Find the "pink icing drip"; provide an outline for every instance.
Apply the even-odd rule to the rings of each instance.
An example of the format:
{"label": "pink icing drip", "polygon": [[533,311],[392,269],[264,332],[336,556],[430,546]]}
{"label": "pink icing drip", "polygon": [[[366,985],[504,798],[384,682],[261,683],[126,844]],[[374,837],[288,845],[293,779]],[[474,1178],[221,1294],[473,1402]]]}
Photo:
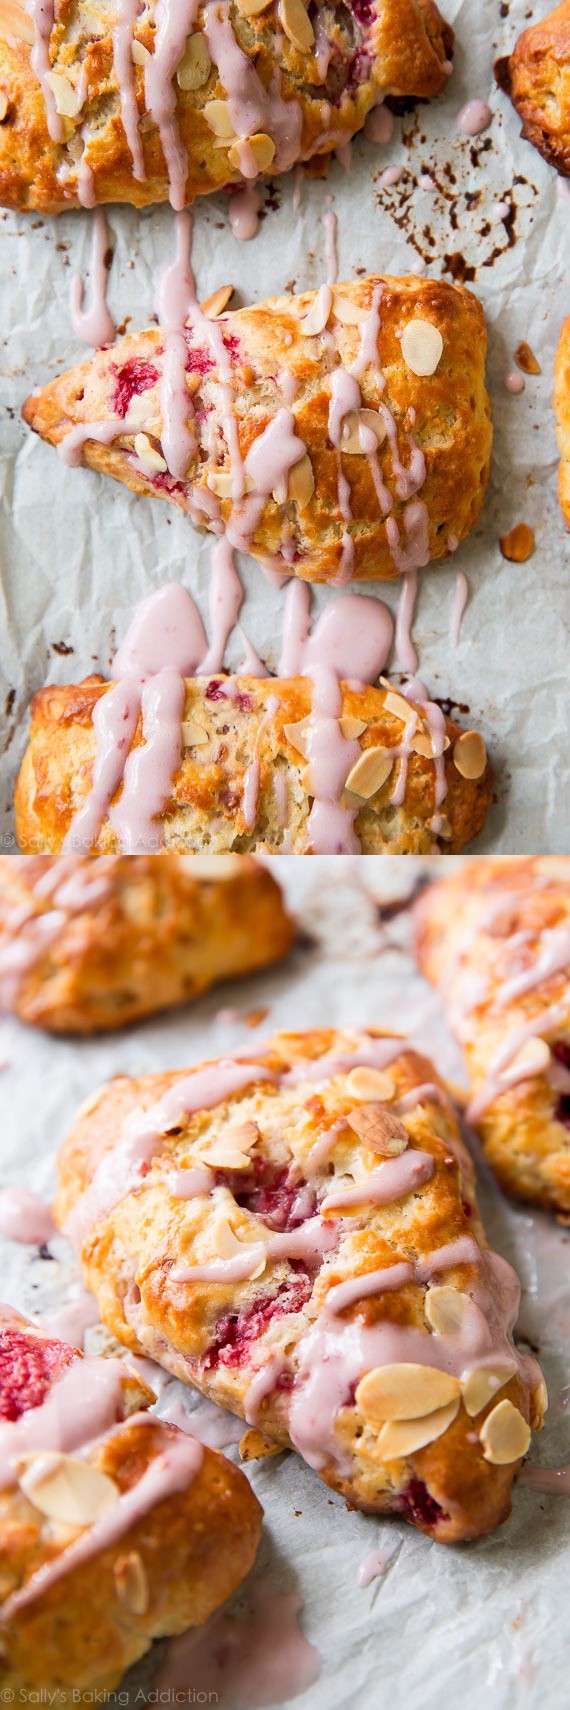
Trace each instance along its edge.
{"label": "pink icing drip", "polygon": [[278,503],[285,504],[287,497],[287,478],[292,467],[305,455],[306,446],[296,433],[294,416],[291,411],[284,408],[279,410],[267,427],[254,441],[245,459],[245,468],[254,485],[257,493],[267,496],[275,490]]}
{"label": "pink icing drip", "polygon": [[49,50],[50,38],[54,22],[54,0],[28,0],[27,9],[33,21],[35,38],[31,54],[31,65],[41,85],[46,111],[46,117],[49,134],[53,142],[61,143],[63,139],[63,128],[61,119],[56,108],[54,95],[46,79],[52,68]]}
{"label": "pink icing drip", "polygon": [[171,1701],[182,1691],[187,1702],[190,1689],[196,1702],[212,1701],[228,1707],[237,1704],[256,1710],[260,1707],[290,1701],[313,1685],[320,1672],[320,1653],[304,1638],[297,1621],[302,1605],[297,1595],[274,1592],[265,1584],[254,1582],[248,1590],[249,1613],[240,1619],[226,1612],[219,1613],[203,1628],[170,1641],[167,1654],[154,1683],[159,1702]]}
{"label": "pink icing drip", "polygon": [[457,128],[463,135],[472,136],[479,134],[488,127],[492,120],[493,116],[492,110],[483,100],[475,98],[468,101],[458,112],[456,122]]}
{"label": "pink icing drip", "polygon": [[360,1564],[357,1574],[357,1584],[362,1588],[367,1588],[375,1579],[384,1577],[395,1558],[396,1551],[385,1549],[378,1549],[369,1553]]}
{"label": "pink icing drip", "polygon": [[95,703],[92,720],[96,743],[96,751],[92,772],[91,789],[88,797],[73,819],[63,843],[63,850],[89,851],[96,841],[104,818],[110,803],[121,782],[126,761],[137,725],[140,707],[140,699],[136,683],[131,677],[120,682]]}
{"label": "pink icing drip", "polygon": [[433,1175],[434,1161],[430,1155],[417,1150],[408,1149],[396,1158],[387,1160],[376,1170],[372,1172],[358,1185],[351,1188],[337,1190],[326,1196],[321,1205],[322,1213],[353,1207],[360,1207],[367,1204],[388,1205],[404,1195],[424,1185]]}
{"label": "pink icing drip", "polygon": [[232,233],[239,241],[248,241],[256,235],[259,227],[259,221],[260,199],[258,190],[250,185],[231,196],[229,207],[229,220]]}
{"label": "pink icing drip", "polygon": [[82,1359],[64,1369],[41,1406],[30,1409],[14,1423],[0,1422],[0,1488],[5,1490],[17,1482],[16,1465],[23,1455],[33,1452],[72,1452],[109,1430],[120,1416],[122,1409],[122,1388],[126,1371],[119,1359]]}
{"label": "pink icing drip", "polygon": [[378,144],[385,144],[390,141],[393,135],[395,124],[394,114],[380,102],[368,115],[364,128],[364,133],[367,139]]}
{"label": "pink icing drip", "polygon": [[355,377],[345,369],[341,367],[334,370],[331,377],[331,402],[329,408],[328,433],[333,445],[342,450],[343,423],[350,412],[358,411],[361,406],[361,396],[360,387]]}
{"label": "pink icing drip", "polygon": [[160,324],[166,332],[161,391],[162,423],[162,447],[169,471],[176,480],[184,480],[197,448],[196,438],[191,425],[194,413],[186,382],[188,352],[184,331],[186,319],[195,301],[194,283],[189,264],[189,245],[191,228],[187,216],[176,219],[176,244],[174,260],[163,269],[158,282],[157,307]]}
{"label": "pink icing drip", "polygon": [[175,75],[184,53],[188,36],[192,33],[198,10],[198,0],[157,0],[155,19],[156,25],[154,52],[145,65],[145,93],[147,109],[158,129],[168,174],[171,206],[178,212],[184,208],[188,164],[186,151],[182,143],[176,116],[176,90],[174,82]]}
{"label": "pink icing drip", "polygon": [[526,1064],[518,1066],[513,1061],[524,1044],[530,1039],[543,1036],[547,1031],[567,1021],[567,1003],[561,1003],[544,1010],[514,1031],[490,1062],[487,1076],[482,1087],[469,1103],[466,1113],[467,1120],[476,1124],[494,1101],[508,1088],[543,1073],[542,1069]]}
{"label": "pink icing drip", "polygon": [[243,588],[236,569],[232,549],[227,539],[223,538],[214,547],[211,554],[211,572],[209,597],[210,609],[210,626],[212,638],[210,646],[198,667],[199,674],[208,675],[221,670],[229,635],[236,622],[244,596]]}
{"label": "pink icing drip", "polygon": [[99,209],[94,213],[90,272],[91,304],[88,310],[83,309],[84,287],[80,276],[74,275],[71,282],[70,298],[72,324],[77,335],[85,344],[99,347],[112,343],[115,337],[115,326],[107,306],[106,295],[108,276],[106,261],[109,240],[107,225],[103,211]]}
{"label": "pink icing drip", "polygon": [[205,9],[204,30],[211,58],[217,68],[225,91],[234,131],[238,137],[248,138],[260,131],[269,134],[276,145],[275,163],[278,170],[286,170],[296,163],[300,151],[302,116],[299,103],[293,100],[285,102],[280,95],[280,72],[274,73],[269,90],[265,89],[254,66],[238,45],[229,17],[229,6],[212,0]]}
{"label": "pink icing drip", "polygon": [[0,1190],[0,1234],[13,1241],[27,1245],[40,1246],[49,1241],[55,1230],[49,1207],[34,1194],[27,1189],[8,1188]]}
{"label": "pink icing drip", "polygon": [[156,853],[163,847],[163,829],[159,817],[163,813],[169,798],[173,777],[180,764],[182,747],[181,726],[185,695],[184,679],[174,669],[166,668],[144,684],[141,696],[142,744],[132,750],[127,759],[123,776],[123,790],[117,803],[109,806],[108,813],[109,821],[121,840],[121,847],[126,854]]}
{"label": "pink icing drip", "polygon": [[215,1260],[204,1264],[175,1267],[170,1274],[175,1282],[208,1282],[231,1283],[241,1281],[253,1276],[255,1271],[268,1259],[278,1262],[287,1258],[301,1259],[308,1263],[317,1261],[337,1243],[337,1232],[331,1225],[327,1225],[319,1216],[306,1220],[301,1226],[252,1243],[243,1243],[243,1251],[231,1258]]}
{"label": "pink icing drip", "polygon": [[418,590],[417,572],[413,570],[404,575],[398,603],[395,638],[396,658],[398,666],[407,673],[415,674],[418,667],[418,655],[412,640],[411,629],[414,617]]}
{"label": "pink icing drip", "polygon": [[335,285],[338,279],[338,256],[337,249],[338,219],[334,211],[330,209],[325,212],[324,218],[325,240],[325,252],[327,272],[327,282],[329,287]]}
{"label": "pink icing drip", "polygon": [[204,1195],[209,1195],[216,1184],[215,1173],[208,1168],[198,1166],[176,1170],[166,1178],[165,1185],[174,1198],[184,1199]]}
{"label": "pink icing drip", "polygon": [[507,392],[513,395],[520,395],[525,389],[525,381],[522,374],[515,372],[508,372],[504,379],[504,385]]}
{"label": "pink icing drip", "polygon": [[526,1466],[522,1468],[518,1478],[518,1483],[534,1489],[544,1494],[570,1496],[570,1463],[554,1468],[547,1468]]}
{"label": "pink icing drip", "polygon": [[77,175],[77,193],[79,202],[82,208],[91,209],[95,207],[97,198],[96,199],[95,179],[93,171],[86,159],[85,151],[79,165]]}
{"label": "pink icing drip", "polygon": [[144,182],[146,178],[143,149],[140,135],[132,52],[135,25],[139,14],[139,0],[120,0],[119,18],[112,34],[114,67],[120,94],[122,122],[133,163],[133,175],[137,181]]}
{"label": "pink icing drip", "polygon": [[463,571],[456,572],[453,602],[450,621],[450,641],[453,648],[457,647],[459,641],[462,618],[466,607],[469,595],[469,587],[466,575]]}
{"label": "pink icing drip", "polygon": [[324,1311],[338,1315],[349,1307],[376,1294],[398,1289],[414,1279],[414,1267],[405,1261],[377,1271],[373,1271],[334,1286],[327,1294]]}
{"label": "pink icing drip", "polygon": [[540,937],[539,952],[531,967],[503,983],[495,1001],[495,1009],[500,1011],[541,984],[559,974],[570,971],[570,930],[559,928],[544,930]]}

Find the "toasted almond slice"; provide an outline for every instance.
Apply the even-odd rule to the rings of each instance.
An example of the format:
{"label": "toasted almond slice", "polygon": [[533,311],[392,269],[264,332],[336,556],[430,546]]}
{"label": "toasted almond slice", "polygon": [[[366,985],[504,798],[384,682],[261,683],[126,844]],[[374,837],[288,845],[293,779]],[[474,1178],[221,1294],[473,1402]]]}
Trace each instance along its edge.
{"label": "toasted almond slice", "polygon": [[368,800],[381,789],[389,777],[393,767],[393,759],[390,753],[381,747],[372,747],[363,751],[349,773],[346,782],[346,788],[363,799]]}
{"label": "toasted almond slice", "polygon": [[208,735],[202,726],[198,725],[194,720],[190,719],[183,722],[182,727],[182,743],[184,748],[193,747],[197,747],[205,745],[209,740]]}
{"label": "toasted almond slice", "polygon": [[347,1119],[348,1124],[368,1148],[382,1156],[398,1156],[408,1147],[409,1137],[403,1124],[395,1117],[377,1105],[366,1105],[348,1114]]}
{"label": "toasted almond slice", "polygon": [[272,4],[272,0],[237,0],[238,11],[244,16],[249,17],[256,17],[263,13]]}
{"label": "toasted almond slice", "polygon": [[233,139],[235,133],[232,122],[228,102],[217,98],[205,103],[203,110],[203,114],[208,126],[217,137],[226,140]]}
{"label": "toasted almond slice", "polygon": [[394,1363],[373,1369],[362,1378],[356,1390],[356,1401],[365,1417],[373,1421],[392,1421],[422,1418],[438,1409],[446,1406],[460,1396],[460,1383],[456,1377],[437,1368],[415,1363]]}
{"label": "toasted almond slice", "polygon": [[307,453],[290,469],[288,480],[288,499],[296,502],[302,511],[309,503],[315,488],[314,474],[312,464]]}
{"label": "toasted almond slice", "polygon": [[425,1295],[425,1312],[426,1318],[432,1329],[438,1336],[459,1334],[469,1312],[470,1304],[469,1297],[449,1286],[432,1286]]}
{"label": "toasted almond slice", "polygon": [[[436,835],[443,840],[451,840],[453,835],[453,829],[450,821],[447,816],[438,814],[437,816]],[[433,828],[430,823],[430,828]]]}
{"label": "toasted almond slice", "polygon": [[513,1366],[494,1363],[486,1366],[474,1367],[468,1372],[462,1383],[462,1397],[465,1410],[471,1418],[476,1417],[488,1404],[513,1375]]}
{"label": "toasted almond slice", "polygon": [[307,758],[306,749],[306,740],[311,727],[311,718],[308,716],[300,720],[283,726],[284,735],[296,751],[302,755],[305,760]]}
{"label": "toasted almond slice", "polygon": [[365,1100],[390,1101],[394,1096],[395,1088],[393,1079],[388,1072],[369,1067],[361,1066],[350,1071],[346,1078],[346,1090],[350,1097]]}
{"label": "toasted almond slice", "polygon": [[111,1510],[119,1499],[119,1491],[113,1480],[90,1463],[72,1455],[51,1452],[26,1455],[19,1464],[19,1485],[28,1499],[42,1514],[60,1524],[75,1527],[87,1527]]}
{"label": "toasted almond slice", "polygon": [[232,498],[233,492],[233,477],[230,469],[226,470],[212,471],[207,475],[207,487],[219,497],[223,499]]}
{"label": "toasted almond slice", "polygon": [[260,172],[266,171],[274,160],[276,150],[274,140],[266,133],[260,132],[252,135],[248,140],[253,152]]}
{"label": "toasted almond slice", "polygon": [[540,1382],[532,1392],[531,1399],[531,1428],[536,1431],[541,1430],[548,1405],[548,1397],[546,1383],[542,1377]]}
{"label": "toasted almond slice", "polygon": [[142,1615],[147,1612],[149,1604],[149,1586],[143,1561],[137,1551],[132,1551],[128,1555],[119,1557],[113,1565],[113,1571],[118,1599],[129,1614]]}
{"label": "toasted almond slice", "polygon": [[333,291],[333,314],[335,319],[343,325],[358,325],[367,318],[368,310],[356,302],[343,296],[341,292]]}
{"label": "toasted almond slice", "polygon": [[0,123],[2,123],[6,117],[9,105],[8,98],[4,91],[0,91]]}
{"label": "toasted almond slice", "polygon": [[239,1454],[242,1461],[260,1460],[283,1452],[282,1445],[270,1439],[262,1432],[253,1427],[244,1433],[239,1443]]}
{"label": "toasted almond slice", "polygon": [[200,372],[188,370],[186,374],[186,387],[190,395],[193,396],[199,390],[201,382]]}
{"label": "toasted almond slice", "polygon": [[217,1170],[237,1171],[238,1172],[245,1171],[251,1168],[251,1159],[238,1147],[232,1148],[229,1143],[224,1145],[221,1141],[199,1152],[200,1162],[210,1168]]}
{"label": "toasted almond slice", "polygon": [[506,1075],[506,1079],[511,1069],[517,1072],[524,1067],[530,1075],[540,1074],[550,1066],[550,1048],[545,1040],[531,1036],[521,1047],[510,1063]]}
{"label": "toasted almond slice", "polygon": [[141,42],[135,38],[132,43],[131,52],[131,56],[134,63],[139,66],[144,68],[152,57],[146,46]]}
{"label": "toasted almond slice", "polygon": [[331,311],[333,296],[331,287],[327,284],[323,284],[316,294],[310,307],[301,318],[299,324],[299,330],[303,337],[311,337],[319,335],[326,327]]}
{"label": "toasted almond slice", "polygon": [[416,1452],[442,1435],[454,1421],[459,1408],[459,1400],[457,1399],[419,1419],[400,1420],[384,1424],[378,1435],[377,1449],[383,1460],[404,1458]]}
{"label": "toasted almond slice", "polygon": [[[380,445],[386,437],[386,429],[383,419],[377,412],[370,409],[362,409],[349,412],[344,421],[341,439],[341,448],[343,453],[349,455],[364,455],[369,448],[361,441],[367,432],[372,434],[376,446]],[[360,431],[365,430],[364,436]]]}
{"label": "toasted almond slice", "polygon": [[453,750],[453,761],[457,770],[461,776],[468,780],[476,780],[484,774],[487,762],[487,756],[484,740],[478,731],[466,731],[455,742]]}
{"label": "toasted almond slice", "polygon": [[439,330],[430,321],[416,318],[408,322],[401,336],[401,347],[403,356],[407,366],[416,376],[423,377],[431,376],[437,368],[443,351],[443,339]]}
{"label": "toasted almond slice", "polygon": [[395,691],[390,690],[385,696],[384,707],[386,711],[406,724],[410,719],[412,709],[409,702]]}
{"label": "toasted almond slice", "polygon": [[1,0],[0,9],[0,39],[5,40],[13,37],[33,45],[35,36],[33,20],[22,5],[17,3],[17,0]]}
{"label": "toasted almond slice", "polygon": [[46,74],[46,81],[52,92],[54,99],[57,113],[62,117],[75,118],[81,110],[82,102],[79,90],[75,89],[64,73],[52,71]]}
{"label": "toasted almond slice", "polygon": [[362,734],[367,727],[366,722],[352,715],[343,715],[339,720],[339,726],[342,734],[346,740],[355,740]]}
{"label": "toasted almond slice", "polygon": [[519,1411],[509,1399],[503,1399],[485,1419],[479,1433],[485,1459],[495,1465],[506,1465],[511,1463],[525,1455],[530,1444],[531,1436],[530,1428]]}
{"label": "toasted almond slice", "polygon": [[142,466],[150,472],[163,472],[167,470],[167,462],[152,444],[147,435],[141,432],[136,435],[134,441],[134,450]]}
{"label": "toasted almond slice", "polygon": [[[430,732],[421,731],[413,736],[409,745],[412,752],[417,753],[426,758],[433,759],[433,742]],[[450,739],[445,735],[443,742],[443,752],[446,752],[450,746]]]}
{"label": "toasted almond slice", "polygon": [[302,0],[279,0],[278,16],[285,34],[294,46],[302,53],[307,53],[314,44],[315,37],[313,28]]}
{"label": "toasted almond slice", "polygon": [[176,79],[180,88],[185,91],[193,90],[203,86],[207,82],[211,69],[211,60],[206,39],[204,35],[198,32],[189,36],[184,54],[176,73]]}
{"label": "toasted almond slice", "polygon": [[256,1121],[248,1120],[228,1130],[228,1139],[232,1145],[237,1147],[244,1152],[250,1152],[260,1136],[260,1131]]}
{"label": "toasted almond slice", "polygon": [[230,284],[221,287],[202,302],[200,306],[203,314],[209,319],[214,319],[223,313],[233,294],[234,286]]}

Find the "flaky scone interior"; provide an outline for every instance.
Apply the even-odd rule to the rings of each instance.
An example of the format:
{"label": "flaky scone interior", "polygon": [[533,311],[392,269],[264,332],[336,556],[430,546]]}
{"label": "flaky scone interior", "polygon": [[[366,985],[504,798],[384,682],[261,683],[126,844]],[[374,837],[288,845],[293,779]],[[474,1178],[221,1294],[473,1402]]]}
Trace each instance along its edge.
{"label": "flaky scone interior", "polygon": [[128,1667],[146,1653],[155,1639],[201,1625],[238,1586],[254,1561],[261,1525],[261,1509],[243,1473],[228,1460],[147,1411],[155,1395],[122,1359],[82,1357],[76,1349],[45,1333],[9,1308],[0,1307],[0,1688],[4,1701],[43,1702],[39,1692],[48,1693],[50,1706],[69,1705],[72,1689],[86,1695],[115,1689]]}
{"label": "flaky scone interior", "polygon": [[520,1290],[512,1269],[487,1248],[477,1209],[472,1166],[460,1139],[449,1099],[431,1064],[395,1036],[348,1029],[278,1034],[269,1044],[184,1072],[115,1080],[85,1106],[60,1156],[55,1219],[77,1245],[86,1281],[110,1330],[131,1349],[147,1354],[284,1446],[293,1446],[329,1485],[365,1511],[401,1513],[439,1542],[476,1537],[500,1523],[510,1512],[510,1484],[545,1409],[545,1389],[537,1365],[512,1344]]}

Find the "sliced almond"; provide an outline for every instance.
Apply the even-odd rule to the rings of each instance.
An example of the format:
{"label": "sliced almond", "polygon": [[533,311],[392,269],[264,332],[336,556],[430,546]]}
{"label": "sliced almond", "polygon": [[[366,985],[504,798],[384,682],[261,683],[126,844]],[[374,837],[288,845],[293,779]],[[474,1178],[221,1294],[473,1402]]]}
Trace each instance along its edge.
{"label": "sliced almond", "polygon": [[281,25],[285,34],[293,45],[302,53],[307,53],[314,44],[315,37],[313,28],[302,0],[279,0],[278,14]]}
{"label": "sliced almond", "polygon": [[390,1101],[394,1096],[395,1088],[393,1079],[389,1073],[372,1067],[360,1066],[350,1071],[346,1078],[346,1090],[350,1097],[365,1100]]}
{"label": "sliced almond", "polygon": [[341,448],[343,453],[347,455],[363,455],[364,451],[362,443],[361,429],[373,434],[376,447],[380,445],[386,436],[386,428],[383,420],[378,413],[370,409],[362,409],[358,411],[351,411],[344,419],[341,438]]}
{"label": "sliced almond", "polygon": [[204,104],[203,114],[208,126],[217,137],[226,140],[231,140],[235,135],[228,103],[221,99],[216,98]]}
{"label": "sliced almond", "polygon": [[548,1397],[546,1383],[542,1377],[540,1382],[532,1392],[531,1399],[531,1426],[533,1430],[537,1431],[541,1429],[548,1406]]}
{"label": "sliced almond", "polygon": [[250,1152],[260,1137],[260,1131],[258,1125],[255,1121],[250,1120],[242,1123],[228,1130],[228,1138],[231,1142],[232,1146],[236,1146],[245,1152]]}
{"label": "sliced almond", "polygon": [[368,312],[363,306],[335,291],[333,295],[333,314],[336,320],[345,325],[359,325],[367,316]]}
{"label": "sliced almond", "polygon": [[356,1402],[366,1418],[375,1421],[395,1421],[421,1418],[459,1399],[461,1387],[458,1378],[437,1368],[413,1363],[395,1363],[376,1368],[364,1376],[356,1389]]}
{"label": "sliced almond", "polygon": [[273,2],[273,0],[237,0],[238,11],[244,16],[249,17],[256,17],[266,11]]}
{"label": "sliced almond", "polygon": [[272,138],[267,133],[256,133],[245,139],[241,139],[230,147],[228,154],[229,165],[235,170],[242,171],[241,149],[244,144],[252,151],[259,172],[267,171],[275,157],[275,145]]}
{"label": "sliced almond", "polygon": [[377,1105],[366,1105],[348,1114],[347,1121],[350,1127],[359,1137],[365,1146],[382,1156],[398,1156],[408,1147],[409,1137],[403,1123]]}
{"label": "sliced almond", "polygon": [[385,710],[393,716],[406,723],[410,720],[412,709],[406,698],[391,690],[385,695],[384,706]]}
{"label": "sliced almond", "polygon": [[146,46],[136,38],[132,41],[131,56],[134,63],[139,66],[144,68],[152,57]]}
{"label": "sliced almond", "polygon": [[43,1515],[60,1524],[75,1527],[86,1527],[92,1524],[115,1506],[120,1493],[113,1480],[86,1461],[72,1455],[50,1452],[43,1454],[29,1454],[19,1464],[19,1484],[26,1497]]}
{"label": "sliced almond", "polygon": [[487,763],[487,755],[484,740],[478,731],[468,731],[463,733],[454,744],[453,753],[453,761],[457,770],[461,776],[468,780],[476,780],[484,774]]}
{"label": "sliced almond", "polygon": [[207,485],[210,491],[214,492],[217,496],[223,499],[231,499],[233,495],[233,476],[231,470],[223,470],[211,471],[207,477]]}
{"label": "sliced almond", "polygon": [[209,738],[207,733],[202,726],[198,724],[193,720],[185,720],[182,725],[182,743],[184,748],[193,747],[198,747],[207,744]]}
{"label": "sliced almond", "polygon": [[306,740],[311,728],[312,719],[308,716],[300,720],[283,726],[283,731],[285,736],[295,750],[299,753],[306,759]]}
{"label": "sliced almond", "polygon": [[339,720],[339,726],[342,734],[346,740],[356,740],[364,731],[367,727],[366,722],[352,715],[343,715]]}
{"label": "sliced almond", "polygon": [[239,1148],[232,1148],[229,1144],[225,1145],[221,1142],[200,1152],[200,1162],[212,1169],[241,1172],[246,1171],[251,1168],[251,1159]]}
{"label": "sliced almond", "polygon": [[57,113],[61,116],[71,118],[76,117],[81,109],[83,103],[79,91],[75,89],[64,73],[54,71],[46,74],[46,81],[52,92]]}
{"label": "sliced almond", "polygon": [[8,98],[4,91],[0,91],[0,123],[2,123],[6,117],[9,105]]}
{"label": "sliced almond", "polygon": [[262,1459],[279,1454],[283,1452],[282,1445],[270,1439],[262,1432],[253,1427],[244,1433],[239,1443],[239,1449],[240,1459],[245,1462]]}
{"label": "sliced almond", "polygon": [[494,1465],[507,1465],[517,1460],[526,1454],[530,1444],[531,1434],[530,1428],[519,1411],[509,1399],[503,1399],[492,1411],[485,1420],[479,1433],[485,1459]]}
{"label": "sliced almond", "polygon": [[176,73],[176,79],[180,88],[185,91],[193,90],[203,86],[207,82],[211,69],[211,61],[206,40],[202,33],[194,33],[188,39],[185,51]]}
{"label": "sliced almond", "polygon": [[203,301],[200,306],[203,314],[209,319],[216,319],[224,310],[232,297],[234,289],[234,285],[226,285],[219,288]]}
{"label": "sliced almond", "polygon": [[529,1074],[533,1075],[541,1073],[549,1067],[551,1053],[547,1042],[541,1038],[530,1037],[521,1047],[512,1060],[506,1073],[507,1078],[511,1069],[518,1071],[523,1068],[528,1070]]}
{"label": "sliced almond", "polygon": [[[411,738],[409,746],[411,751],[420,755],[426,758],[433,759],[433,743],[431,733],[420,731]],[[445,735],[443,743],[443,752],[447,751],[450,746],[450,739]]]}
{"label": "sliced almond", "polygon": [[316,294],[310,307],[300,320],[299,325],[299,330],[303,337],[311,337],[318,336],[326,327],[331,311],[333,296],[331,287],[324,283]]}
{"label": "sliced almond", "polygon": [[[220,1212],[214,1221],[212,1232],[214,1247],[217,1256],[222,1259],[234,1259],[244,1253],[246,1245],[237,1238],[225,1212]],[[259,1262],[250,1273],[248,1280],[253,1280],[263,1273],[266,1263],[266,1258],[263,1254]]]}
{"label": "sliced almond", "polygon": [[186,381],[186,387],[191,397],[194,396],[200,387],[201,379],[199,372],[195,371],[187,371],[185,379]]}
{"label": "sliced almond", "polygon": [[462,1397],[465,1410],[471,1418],[476,1417],[490,1402],[513,1375],[513,1368],[506,1365],[495,1364],[482,1367],[473,1367],[462,1382]]}
{"label": "sliced almond", "polygon": [[0,39],[5,40],[13,37],[33,45],[35,36],[33,20],[21,4],[17,3],[17,0],[1,0],[0,11]]}
{"label": "sliced almond", "polygon": [[459,1400],[455,1400],[420,1419],[399,1420],[385,1424],[379,1432],[377,1442],[377,1450],[383,1460],[404,1458],[418,1451],[442,1435],[454,1421],[459,1408]]}
{"label": "sliced almond", "polygon": [[144,1564],[138,1552],[133,1550],[126,1556],[119,1557],[113,1565],[113,1571],[118,1600],[128,1613],[141,1616],[147,1612],[149,1604],[149,1586]]}
{"label": "sliced almond", "polygon": [[346,778],[346,789],[367,801],[385,784],[393,768],[393,757],[382,747],[372,747],[363,751]]}
{"label": "sliced almond", "polygon": [[306,453],[289,471],[287,495],[289,500],[296,502],[301,510],[305,509],[314,493],[315,485],[313,467],[309,457]]}
{"label": "sliced almond", "polygon": [[152,444],[147,435],[141,432],[134,437],[134,450],[142,466],[150,472],[166,472],[167,464],[164,458]]}
{"label": "sliced almond", "polygon": [[460,1333],[470,1309],[469,1297],[448,1286],[432,1286],[425,1295],[425,1316],[432,1330],[438,1335],[456,1335]]}
{"label": "sliced almond", "polygon": [[443,339],[439,329],[429,321],[421,319],[412,319],[406,326],[401,336],[401,347],[403,356],[407,366],[417,377],[431,376],[437,368],[443,351]]}

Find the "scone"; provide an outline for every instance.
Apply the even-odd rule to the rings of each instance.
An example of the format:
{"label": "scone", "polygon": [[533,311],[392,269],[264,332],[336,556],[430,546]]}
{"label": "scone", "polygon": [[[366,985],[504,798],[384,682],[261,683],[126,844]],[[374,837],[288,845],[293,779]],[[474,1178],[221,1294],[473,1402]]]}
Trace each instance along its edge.
{"label": "scone", "polygon": [[293,927],[285,912],[279,888],[267,869],[244,856],[219,860],[171,855],[164,861],[152,856],[88,858],[71,856],[0,857],[0,1006],[31,1024],[58,1033],[84,1034],[117,1028],[196,996],[218,982],[268,965],[286,953],[293,941]]}
{"label": "scone", "polygon": [[292,1445],[334,1490],[365,1511],[401,1513],[438,1542],[477,1537],[500,1523],[510,1511],[510,1485],[545,1406],[544,1386],[534,1361],[516,1351],[511,1336],[518,1309],[519,1285],[508,1264],[487,1249],[476,1206],[473,1168],[460,1140],[448,1097],[431,1064],[394,1035],[325,1029],[279,1034],[262,1048],[183,1072],[115,1080],[85,1107],[60,1155],[55,1220],[74,1242],[106,1326],[132,1350],[149,1355],[285,1447]]}
{"label": "scone", "polygon": [[510,56],[496,61],[495,72],[500,86],[510,97],[522,120],[522,134],[564,176],[570,175],[570,0],[562,0],[560,4],[544,18],[535,22],[520,35]]}
{"label": "scone", "polygon": [[241,1582],[254,1560],[263,1513],[243,1473],[224,1457],[144,1411],[153,1397],[120,1359],[84,1359],[74,1349],[46,1336],[8,1308],[0,1308],[0,1691],[3,1701],[40,1702],[40,1690],[49,1693],[49,1705],[70,1704],[72,1688],[87,1693],[112,1691],[130,1665],[144,1655],[156,1638],[202,1625]]}
{"label": "scone", "polygon": [[452,1028],[464,1048],[473,1092],[466,1116],[479,1131],[488,1160],[502,1185],[516,1195],[568,1216],[570,1209],[570,858],[536,858],[474,860],[427,890],[417,905],[417,946],[421,969],[440,991]]}
{"label": "scone", "polygon": [[370,109],[386,96],[430,98],[445,87],[454,37],[432,0],[389,0],[348,7],[335,0],[319,0],[309,14],[301,0],[244,0],[205,5],[179,0],[173,8],[147,0],[140,7],[130,1],[45,0],[39,7],[34,47],[34,23],[18,0],[1,0],[0,89],[7,106],[0,134],[0,201],[8,207],[54,213],[79,203],[130,202],[140,206],[169,199],[179,209],[205,192],[279,172],[315,155],[326,155],[360,130]]}
{"label": "scone", "polygon": [[566,522],[570,528],[570,317],[564,321],[556,354],[555,363],[554,406],[557,424],[557,433],[560,450],[560,463],[558,488],[560,505]]}
{"label": "scone", "polygon": [[[478,519],[488,476],[492,433],[485,381],[486,327],[478,300],[462,286],[410,276],[403,279],[372,277],[299,295],[285,295],[211,320],[197,310],[178,336],[153,327],[100,351],[29,397],[22,412],[29,425],[71,464],[82,462],[119,480],[136,493],[163,498],[187,512],[198,527],[226,533],[231,543],[266,563],[311,582],[395,578],[403,571],[447,557]],[[177,368],[181,337],[187,345],[181,374]]]}
{"label": "scone", "polygon": [[[424,853],[461,850],[482,829],[492,801],[492,771],[480,733],[463,731],[436,706],[415,705],[388,687],[339,687],[338,719],[328,721],[334,734],[327,737],[331,761],[339,767],[337,800],[322,800],[318,789],[331,789],[330,768],[316,742],[324,727],[310,679],[217,678],[185,680],[181,726],[181,761],[164,779],[165,806],[158,821],[149,822],[147,835],[168,851],[299,853]],[[33,700],[30,738],[16,789],[16,824],[20,848],[56,853],[64,847],[106,853],[130,846],[145,817],[138,790],[120,782],[112,800],[100,812],[91,786],[97,749],[93,711],[117,689],[95,677],[75,687],[53,687],[42,690]],[[132,734],[131,757],[139,751],[143,738],[140,716]]]}

